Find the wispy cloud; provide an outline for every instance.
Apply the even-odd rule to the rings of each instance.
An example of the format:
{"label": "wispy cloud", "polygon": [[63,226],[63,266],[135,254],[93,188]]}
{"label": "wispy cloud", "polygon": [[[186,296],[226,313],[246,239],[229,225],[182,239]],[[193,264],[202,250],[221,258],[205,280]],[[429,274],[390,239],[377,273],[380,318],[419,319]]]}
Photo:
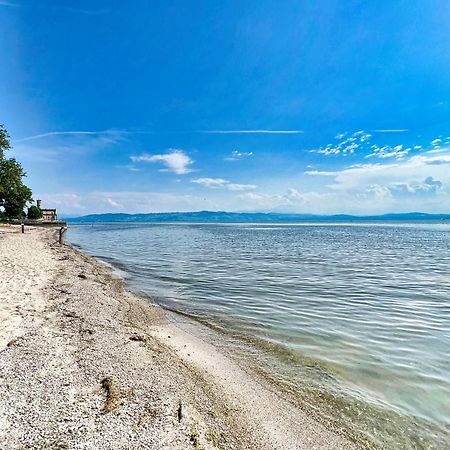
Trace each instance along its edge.
{"label": "wispy cloud", "polygon": [[229,161],[234,161],[248,157],[253,156],[253,152],[240,152],[236,150],[234,152],[233,150],[230,156],[224,158],[224,160]]}
{"label": "wispy cloud", "polygon": [[256,189],[257,186],[252,184],[243,184],[233,183],[228,180],[220,178],[211,178],[206,177],[193,179],[190,182],[201,185],[210,189],[225,188],[232,191],[240,191],[251,190]]}
{"label": "wispy cloud", "polygon": [[64,160],[68,157],[79,157],[88,153],[110,148],[123,140],[122,134],[115,132],[71,132],[67,137],[65,131],[63,135],[59,132],[50,134],[47,141],[43,138],[41,142],[37,136],[35,136],[14,141],[12,153],[23,161],[50,162],[56,162],[61,161],[61,156],[64,155]]}
{"label": "wispy cloud", "polygon": [[118,169],[125,169],[131,172],[139,172],[142,170],[132,165],[116,165],[115,167]]}
{"label": "wispy cloud", "polygon": [[252,184],[245,184],[229,183],[227,186],[228,189],[234,191],[239,191],[252,190],[257,188],[257,186]]}
{"label": "wispy cloud", "polygon": [[[96,135],[128,135],[151,134],[159,133],[158,131],[148,130],[137,130],[115,129],[108,129],[106,130],[96,130],[92,131],[86,130],[82,130],[52,131],[29,136],[15,140],[15,142],[22,142],[32,140],[42,139],[57,136]],[[207,130],[205,131],[193,131],[193,133],[220,134],[298,134],[304,132],[300,130]],[[242,152],[234,151],[228,160],[237,159],[240,157],[251,156],[253,152]]]}
{"label": "wispy cloud", "polygon": [[160,171],[166,171],[173,172],[177,174],[186,174],[193,171],[189,167],[194,161],[180,149],[169,149],[169,152],[165,154],[159,154],[153,155],[145,154],[138,156],[131,156],[130,159],[134,162],[148,162],[153,163],[160,162],[167,167]]}
{"label": "wispy cloud", "polygon": [[17,143],[28,141],[57,136],[72,136],[95,135],[95,136],[102,135],[116,135],[116,136],[128,133],[128,132],[121,130],[103,130],[99,131],[58,131],[50,132],[34,135],[19,139],[13,141]]}
{"label": "wispy cloud", "polygon": [[377,129],[375,130],[371,130],[371,132],[380,133],[403,133],[408,131],[408,129]]}
{"label": "wispy cloud", "polygon": [[200,133],[213,134],[300,134],[305,132],[302,130],[278,130],[256,129],[250,130],[201,130]]}

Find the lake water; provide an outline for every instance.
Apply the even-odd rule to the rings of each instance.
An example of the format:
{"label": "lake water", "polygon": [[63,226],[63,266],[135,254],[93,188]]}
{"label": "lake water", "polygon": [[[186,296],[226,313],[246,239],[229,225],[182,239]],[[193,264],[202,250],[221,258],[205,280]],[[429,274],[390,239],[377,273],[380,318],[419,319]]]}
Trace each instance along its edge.
{"label": "lake water", "polygon": [[450,223],[393,223],[319,224],[116,224],[70,225],[68,239],[89,253],[105,259],[125,271],[127,284],[132,289],[145,293],[161,305],[191,315],[218,327],[243,343],[242,348],[260,364],[260,369],[297,395],[307,409],[327,421],[347,428],[351,434],[365,437],[382,448],[450,448]]}

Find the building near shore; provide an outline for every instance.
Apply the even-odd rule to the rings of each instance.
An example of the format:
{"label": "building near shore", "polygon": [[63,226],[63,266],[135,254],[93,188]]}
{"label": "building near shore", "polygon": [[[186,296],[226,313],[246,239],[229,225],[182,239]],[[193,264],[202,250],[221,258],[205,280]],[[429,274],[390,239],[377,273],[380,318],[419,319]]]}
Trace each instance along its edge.
{"label": "building near shore", "polygon": [[42,208],[41,205],[41,200],[37,200],[37,207],[41,210],[42,214],[42,221],[47,222],[52,222],[57,221],[57,210],[53,208]]}

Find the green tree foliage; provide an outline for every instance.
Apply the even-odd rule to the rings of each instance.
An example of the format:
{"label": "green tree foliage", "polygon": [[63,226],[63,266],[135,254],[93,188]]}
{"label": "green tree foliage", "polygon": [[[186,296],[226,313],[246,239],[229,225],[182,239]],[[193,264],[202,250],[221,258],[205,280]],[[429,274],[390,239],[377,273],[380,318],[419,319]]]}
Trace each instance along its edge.
{"label": "green tree foliage", "polygon": [[36,220],[41,218],[42,216],[42,212],[40,208],[39,208],[35,205],[31,205],[28,209],[27,218],[31,220]]}
{"label": "green tree foliage", "polygon": [[5,158],[5,152],[11,148],[8,134],[4,126],[0,124],[0,206],[4,208],[4,215],[8,218],[22,218],[25,205],[32,200],[32,192],[27,186],[23,184],[22,179],[26,175],[21,165],[13,158]]}
{"label": "green tree foliage", "polygon": [[9,139],[10,137],[7,132],[4,126],[5,125],[0,125],[0,161],[3,160],[5,151],[10,149],[11,147]]}

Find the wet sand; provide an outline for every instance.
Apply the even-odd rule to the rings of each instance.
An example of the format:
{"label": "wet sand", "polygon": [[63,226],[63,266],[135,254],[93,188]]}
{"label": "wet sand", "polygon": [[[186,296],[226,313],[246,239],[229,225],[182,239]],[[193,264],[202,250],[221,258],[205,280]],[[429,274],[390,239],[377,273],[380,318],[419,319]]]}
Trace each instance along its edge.
{"label": "wet sand", "polygon": [[349,449],[358,447],[339,431],[330,429],[310,416],[274,386],[195,333],[195,326],[183,327],[170,320],[165,310],[125,290],[121,280],[115,277],[108,267],[70,247],[57,244],[54,230],[29,228],[23,236],[15,227],[0,227],[0,404],[0,449],[257,449]]}

